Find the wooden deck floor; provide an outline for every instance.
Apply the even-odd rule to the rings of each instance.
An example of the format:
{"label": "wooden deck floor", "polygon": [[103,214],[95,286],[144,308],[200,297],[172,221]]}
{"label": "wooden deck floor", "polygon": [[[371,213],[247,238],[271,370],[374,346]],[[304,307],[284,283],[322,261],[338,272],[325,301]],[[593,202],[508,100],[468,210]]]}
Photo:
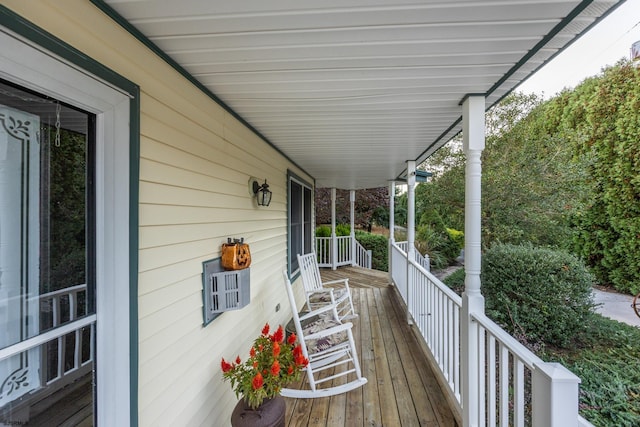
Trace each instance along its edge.
{"label": "wooden deck floor", "polygon": [[322,268],[321,273],[324,280],[348,276],[358,318],[352,320],[363,374],[369,381],[366,385],[348,393],[332,397],[312,399],[287,399],[287,426],[325,426],[329,427],[352,426],[421,426],[446,427],[457,426],[454,416],[443,394],[421,347],[406,322],[394,289],[389,286],[386,273],[349,267],[344,267],[334,271]]}

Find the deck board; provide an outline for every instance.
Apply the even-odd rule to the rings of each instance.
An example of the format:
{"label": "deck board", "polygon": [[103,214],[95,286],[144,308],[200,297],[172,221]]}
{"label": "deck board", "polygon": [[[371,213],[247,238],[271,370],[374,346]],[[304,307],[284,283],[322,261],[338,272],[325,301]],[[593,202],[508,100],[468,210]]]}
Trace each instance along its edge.
{"label": "deck board", "polygon": [[[457,426],[453,413],[439,386],[422,347],[408,324],[394,288],[389,286],[388,273],[354,267],[342,267],[337,270],[321,269],[321,274],[324,281],[348,277],[356,310],[360,316],[352,320],[363,375],[369,379],[367,384],[351,392],[329,398],[311,399],[297,399],[287,398],[287,426],[297,426],[308,425],[334,427],[347,426],[418,426],[451,427]],[[304,387],[304,380],[299,386]]]}

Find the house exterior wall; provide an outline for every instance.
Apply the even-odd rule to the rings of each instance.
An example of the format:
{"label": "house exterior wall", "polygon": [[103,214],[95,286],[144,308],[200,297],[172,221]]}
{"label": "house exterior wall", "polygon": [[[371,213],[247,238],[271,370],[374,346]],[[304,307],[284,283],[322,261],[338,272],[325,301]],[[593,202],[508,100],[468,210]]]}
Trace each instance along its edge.
{"label": "house exterior wall", "polygon": [[[286,323],[290,317],[286,295],[282,290],[282,271],[287,261],[287,169],[312,183],[313,179],[297,168],[95,6],[84,0],[46,1],[3,0],[2,4],[53,35],[140,86],[140,129],[138,324],[139,337],[138,420],[141,426],[172,426],[227,425],[236,399],[229,385],[221,381],[220,358],[246,357],[249,346],[267,320],[270,324]],[[251,303],[242,310],[225,313],[204,328],[202,314],[202,262],[220,256],[220,246],[229,237],[244,237],[251,246]],[[267,180],[273,193],[271,206],[257,208],[247,188],[250,176]],[[278,303],[283,308],[276,313]]]}

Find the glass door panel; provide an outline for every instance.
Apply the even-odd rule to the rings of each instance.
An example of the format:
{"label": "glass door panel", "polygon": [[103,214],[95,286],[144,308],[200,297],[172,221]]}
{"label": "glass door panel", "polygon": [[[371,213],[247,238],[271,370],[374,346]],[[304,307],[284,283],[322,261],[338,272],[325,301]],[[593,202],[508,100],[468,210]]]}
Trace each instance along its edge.
{"label": "glass door panel", "polygon": [[65,408],[70,407],[69,400],[83,400],[84,420],[93,421],[93,368],[95,333],[94,214],[93,166],[94,116],[52,99],[0,80],[0,424],[57,425],[66,421]]}

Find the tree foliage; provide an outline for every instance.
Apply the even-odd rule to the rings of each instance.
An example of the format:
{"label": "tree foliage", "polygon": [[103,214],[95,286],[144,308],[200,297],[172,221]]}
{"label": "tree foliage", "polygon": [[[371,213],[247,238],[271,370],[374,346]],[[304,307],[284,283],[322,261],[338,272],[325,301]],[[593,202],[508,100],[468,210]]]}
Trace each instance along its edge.
{"label": "tree foliage", "polygon": [[584,89],[569,96],[567,104],[575,107],[566,109],[563,119],[565,126],[573,132],[577,155],[584,159],[589,192],[583,202],[584,209],[576,215],[575,222],[578,231],[575,238],[576,249],[589,263],[598,277],[603,283],[612,285],[619,290],[634,293],[640,291],[640,69],[627,62],[623,62],[614,67],[607,69],[600,78],[592,80]]}
{"label": "tree foliage", "polygon": [[[539,245],[570,249],[587,261],[602,284],[611,285],[621,291],[636,292],[640,290],[640,70],[626,60],[616,65],[547,101],[532,95],[512,94],[487,113],[486,148],[483,153],[482,212],[483,242],[485,248],[496,242],[519,244],[529,242]],[[458,140],[443,155],[431,158],[427,168],[434,172],[434,180],[416,188],[416,210],[428,208],[437,210],[447,227],[463,230],[464,212],[464,157]]]}
{"label": "tree foliage", "polygon": [[[355,213],[354,221],[356,226],[370,231],[373,224],[388,225],[388,188],[384,187],[376,188],[361,190],[356,190],[354,207]],[[327,188],[317,188],[315,192],[315,203],[316,225],[331,223],[331,189]],[[350,191],[346,190],[336,189],[336,223],[350,224]]]}
{"label": "tree foliage", "polygon": [[[567,200],[576,188],[576,175],[571,150],[551,132],[544,128],[545,116],[544,104],[540,98],[534,95],[513,94],[487,113],[486,149],[483,153],[482,215],[483,242],[487,247],[493,242],[515,243],[532,242],[536,244],[565,247],[570,238],[567,216]],[[465,160],[459,141],[455,141],[447,153],[448,159],[434,157],[426,167],[434,172],[434,179],[429,183],[420,185],[416,190],[417,210],[427,205],[437,210],[447,227],[464,230],[464,200]]]}

